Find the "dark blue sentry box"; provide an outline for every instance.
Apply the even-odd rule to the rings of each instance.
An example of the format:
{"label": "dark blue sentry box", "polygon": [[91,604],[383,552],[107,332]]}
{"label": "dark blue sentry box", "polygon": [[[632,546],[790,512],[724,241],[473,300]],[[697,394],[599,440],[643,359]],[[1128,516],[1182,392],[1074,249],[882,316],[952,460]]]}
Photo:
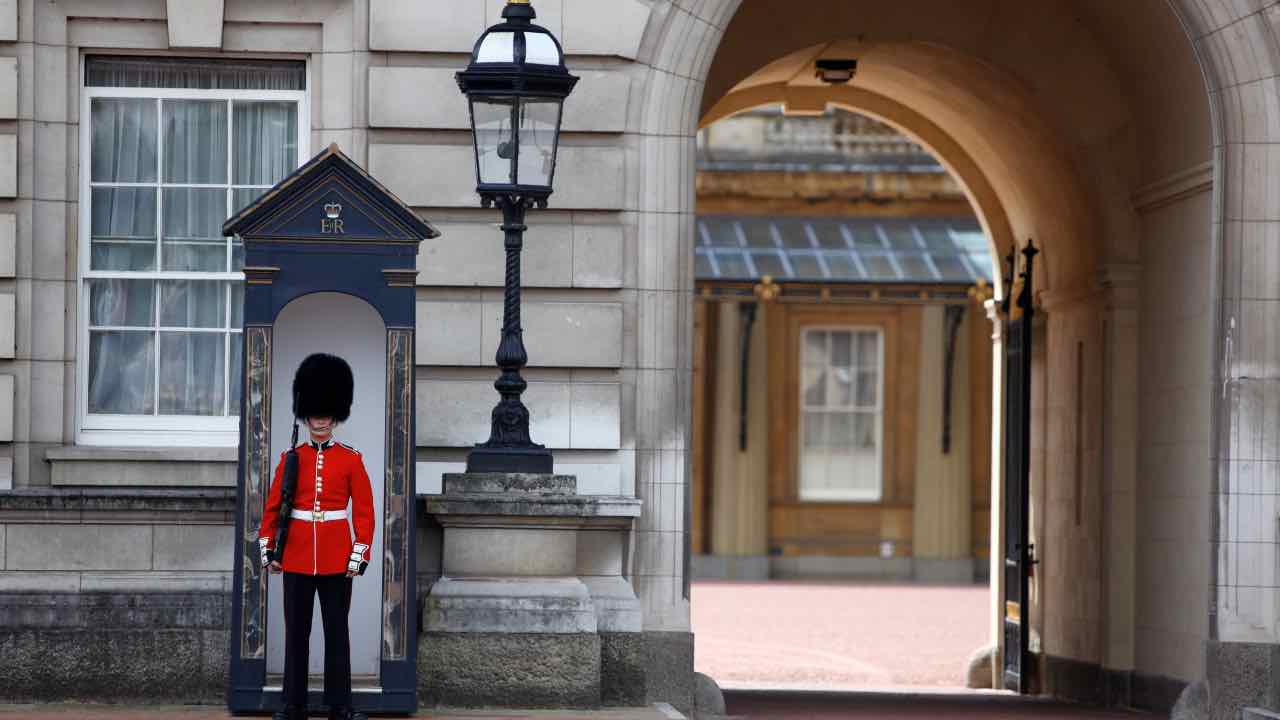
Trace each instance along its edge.
{"label": "dark blue sentry box", "polygon": [[[351,614],[352,640],[372,643],[368,669],[358,673],[353,650],[353,697],[356,708],[368,712],[410,713],[416,708],[417,605],[415,576],[414,359],[416,263],[419,243],[440,233],[340,151],[334,143],[223,225],[224,235],[239,235],[245,245],[245,279],[242,394],[228,706],[233,713],[274,710],[280,703],[279,670],[269,673],[269,659],[281,657],[279,647],[269,648],[283,619],[269,610],[269,576],[260,569],[256,538],[275,465],[272,437],[273,379],[276,394],[288,394],[293,367],[283,367],[286,358],[301,352],[296,325],[340,325],[325,328],[328,351],[367,358],[356,367],[358,406],[362,387],[375,389],[364,398],[385,396],[385,408],[365,408],[377,422],[363,424],[362,430],[385,440],[385,447],[363,449],[379,513],[370,573],[355,580],[356,590],[377,606]],[[312,318],[298,310],[323,295],[325,311]],[[370,323],[332,323],[334,311],[371,319]],[[385,373],[382,377],[382,350],[363,336],[374,331],[380,340],[385,326]],[[361,617],[377,628],[355,637]],[[322,707],[320,692],[313,690],[309,699],[313,710]],[[288,397],[275,404],[277,414],[289,414]],[[362,339],[344,341],[345,333],[357,331]],[[369,466],[374,455],[382,455],[382,467]],[[289,440],[275,437],[277,450]],[[322,634],[317,622],[312,637]]]}

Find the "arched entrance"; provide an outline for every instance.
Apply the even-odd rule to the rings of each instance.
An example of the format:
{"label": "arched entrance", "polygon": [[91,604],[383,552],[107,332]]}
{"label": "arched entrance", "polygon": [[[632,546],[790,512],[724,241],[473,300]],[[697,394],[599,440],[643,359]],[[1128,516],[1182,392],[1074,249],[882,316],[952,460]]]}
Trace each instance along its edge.
{"label": "arched entrance", "polygon": [[[1103,700],[1105,678],[1119,672],[1129,684],[1188,683],[1206,674],[1204,644],[1210,640],[1210,545],[1207,537],[1216,454],[1210,444],[1213,350],[1216,273],[1211,271],[1220,233],[1213,168],[1243,167],[1235,158],[1213,151],[1217,107],[1205,86],[1216,87],[1221,61],[1204,72],[1205,46],[1193,40],[1235,22],[1257,27],[1249,13],[1188,3],[983,3],[981,8],[922,1],[885,6],[871,2],[816,3],[801,15],[773,3],[708,2],[651,20],[644,47],[653,80],[641,116],[642,164],[641,213],[692,215],[691,198],[663,190],[665,177],[688,172],[687,155],[673,152],[726,97],[779,82],[797,98],[816,83],[771,64],[811,47],[864,53],[866,72],[852,83],[926,117],[970,155],[1004,211],[1012,238],[1034,237],[1045,250],[1040,296],[1045,352],[1036,371],[1033,503],[1039,522],[1042,663],[1048,692]],[[1226,84],[1264,75],[1241,60],[1227,72]],[[640,243],[657,242],[668,225],[641,221]],[[1175,432],[1168,427],[1169,402],[1184,421]],[[1262,199],[1240,192],[1234,200],[1262,209]],[[1160,347],[1168,341],[1184,352],[1175,362]],[[1168,520],[1178,502],[1185,508],[1183,524]],[[1172,550],[1186,559],[1172,567],[1164,559]],[[680,229],[682,248],[691,245],[691,229]],[[1151,612],[1173,595],[1176,608]],[[1100,679],[1072,687],[1070,676]],[[852,35],[857,41],[845,48],[834,44]]]}

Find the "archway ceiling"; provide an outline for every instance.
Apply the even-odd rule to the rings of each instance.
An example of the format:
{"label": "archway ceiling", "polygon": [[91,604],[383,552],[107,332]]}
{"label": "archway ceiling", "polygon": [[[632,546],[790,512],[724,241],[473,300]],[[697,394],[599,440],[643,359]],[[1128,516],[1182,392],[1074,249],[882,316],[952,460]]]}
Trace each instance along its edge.
{"label": "archway ceiling", "polygon": [[[928,145],[961,178],[998,245],[1002,220],[1019,241],[1031,237],[1052,251],[1045,256],[1046,286],[1063,291],[1090,283],[1099,262],[1136,261],[1136,218],[1130,197],[1156,173],[1172,173],[1209,158],[1208,108],[1189,43],[1162,0],[1133,0],[1140,13],[1098,7],[1093,15],[1080,9],[1099,2],[1039,2],[991,0],[960,4],[926,0],[903,0],[891,6],[855,0],[818,0],[810,14],[780,13],[781,0],[752,0],[735,15],[711,67],[704,102],[704,122],[764,96],[788,103],[790,111],[820,112],[828,101],[877,115],[863,105],[873,96],[910,112],[882,117]],[[860,62],[853,85],[863,104],[839,88],[826,86],[814,77],[813,62],[820,57],[855,57]],[[1125,52],[1121,63],[1110,60],[1125,34],[1155,20],[1163,21],[1159,53]],[[1147,121],[1133,119],[1134,106],[1160,117],[1159,128],[1147,131]],[[987,183],[999,202],[979,202],[981,181]],[[844,27],[865,30],[855,39],[829,37]],[[1105,43],[1095,41],[1091,23],[1106,24]],[[1140,137],[1149,145],[1173,148],[1139,153]],[[1138,82],[1156,68],[1165,70],[1151,83]],[[911,114],[928,119],[927,125],[903,120]],[[1174,101],[1180,102],[1176,116],[1164,112]],[[959,168],[972,165],[981,177],[966,174]],[[1187,102],[1188,91],[1198,93],[1199,102]],[[797,47],[805,38],[819,42]]]}

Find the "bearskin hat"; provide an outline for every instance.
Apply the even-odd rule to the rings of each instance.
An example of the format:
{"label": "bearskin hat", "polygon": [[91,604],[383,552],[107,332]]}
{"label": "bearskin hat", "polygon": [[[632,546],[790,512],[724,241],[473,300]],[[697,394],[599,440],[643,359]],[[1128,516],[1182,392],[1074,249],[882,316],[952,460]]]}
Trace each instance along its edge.
{"label": "bearskin hat", "polygon": [[339,422],[347,421],[353,400],[353,375],[348,363],[339,357],[323,353],[316,353],[305,358],[297,369],[293,382],[293,411],[296,418],[332,417]]}

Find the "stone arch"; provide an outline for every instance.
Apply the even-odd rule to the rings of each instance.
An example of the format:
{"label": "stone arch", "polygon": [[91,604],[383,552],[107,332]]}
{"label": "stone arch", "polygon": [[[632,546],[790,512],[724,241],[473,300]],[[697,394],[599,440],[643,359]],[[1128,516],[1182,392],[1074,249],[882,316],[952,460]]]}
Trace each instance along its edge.
{"label": "stone arch", "polygon": [[[1143,3],[1085,3],[1113,33],[1100,41],[1111,51],[1141,34],[1171,39],[1164,51],[1191,54],[1191,63],[1178,61],[1183,82],[1190,72],[1208,98],[1205,110],[1185,107],[1185,83],[1167,82],[1165,56],[1119,57],[1111,94],[1140,111],[1129,131],[1108,136],[1108,128],[1093,127],[1096,155],[1072,158],[1096,209],[1104,261],[1122,269],[1105,273],[1102,287],[1121,281],[1138,260],[1112,239],[1135,235],[1136,207],[1161,203],[1212,184],[1204,265],[1186,270],[1210,275],[1209,296],[1191,299],[1208,307],[1210,332],[1176,347],[1179,352],[1205,353],[1217,383],[1203,421],[1210,462],[1203,485],[1229,492],[1246,461],[1272,457],[1263,447],[1264,403],[1248,401],[1280,390],[1280,343],[1272,342],[1266,302],[1280,300],[1280,290],[1263,279],[1280,275],[1280,253],[1266,252],[1280,234],[1280,88],[1273,80],[1280,72],[1277,5],[1252,0],[1171,0]],[[693,238],[693,139],[705,105],[713,105],[741,79],[709,89],[708,72],[742,0],[656,3],[640,47],[643,82],[629,122],[638,134],[633,202],[637,212],[637,286],[672,293],[678,317],[688,319],[693,276],[686,257]],[[687,409],[688,322],[664,330],[654,320],[661,309],[640,307],[636,333],[640,358],[667,357],[675,370],[676,406]],[[658,401],[636,394],[637,438],[644,435],[654,413]],[[1115,163],[1121,179],[1106,187],[1092,187],[1096,163]],[[687,420],[677,416],[678,431],[655,440],[686,448]],[[1066,79],[1087,85],[1091,73],[1103,70],[1082,57],[1079,74]],[[1165,153],[1143,151],[1177,136],[1184,147]],[[1276,643],[1280,640],[1261,630],[1234,639]],[[1224,577],[1210,558],[1209,575],[1199,587],[1212,586]],[[1079,115],[1057,119],[1068,125],[1093,111],[1116,109],[1083,107]],[[1217,637],[1223,619],[1215,615],[1208,637]],[[1044,92],[1033,77],[1018,79],[1034,91]],[[1215,521],[1216,541],[1228,541]],[[889,14],[910,15],[904,8],[889,9]],[[1000,38],[1008,46],[1027,38]],[[1099,195],[1109,195],[1114,203],[1097,203]],[[1025,4],[991,2],[1005,9]]]}

